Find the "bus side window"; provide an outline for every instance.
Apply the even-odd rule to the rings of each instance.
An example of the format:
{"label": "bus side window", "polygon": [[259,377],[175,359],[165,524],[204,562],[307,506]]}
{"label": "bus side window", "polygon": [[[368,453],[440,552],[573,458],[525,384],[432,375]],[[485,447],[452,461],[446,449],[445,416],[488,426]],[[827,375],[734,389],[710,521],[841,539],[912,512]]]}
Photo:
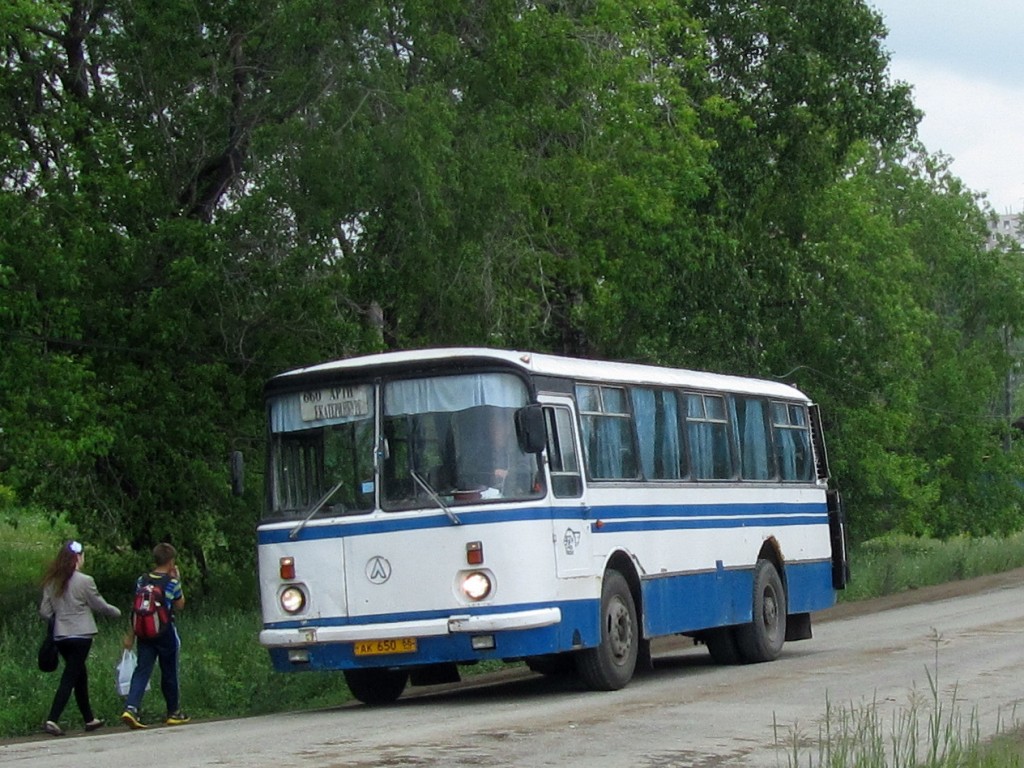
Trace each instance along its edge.
{"label": "bus side window", "polygon": [[630,391],[638,440],[640,466],[644,478],[648,480],[678,480],[684,477],[686,469],[685,458],[679,423],[680,411],[676,391],[643,387],[634,387]]}
{"label": "bus side window", "polygon": [[570,409],[563,407],[545,406],[544,411],[547,433],[547,452],[553,495],[560,498],[579,498],[582,494],[582,481],[578,451],[576,447]]}
{"label": "bus side window", "polygon": [[751,396],[738,395],[729,397],[730,418],[735,442],[738,447],[741,480],[767,480],[773,477],[774,471],[772,466],[774,458],[770,453],[770,442],[766,416],[766,404],[763,399]]}
{"label": "bus side window", "polygon": [[589,477],[594,480],[632,480],[638,478],[638,466],[634,444],[633,421],[627,402],[627,397],[624,387],[578,384],[575,390],[580,411],[581,433],[584,446],[583,454]]}
{"label": "bus side window", "polygon": [[775,452],[780,474],[782,480],[807,482],[813,479],[815,472],[810,442],[810,428],[806,408],[801,404],[772,401],[771,405],[772,423],[775,445]]}
{"label": "bus side window", "polygon": [[735,478],[724,396],[720,395],[689,393],[685,396],[687,400],[687,434],[694,478],[700,480],[722,480]]}

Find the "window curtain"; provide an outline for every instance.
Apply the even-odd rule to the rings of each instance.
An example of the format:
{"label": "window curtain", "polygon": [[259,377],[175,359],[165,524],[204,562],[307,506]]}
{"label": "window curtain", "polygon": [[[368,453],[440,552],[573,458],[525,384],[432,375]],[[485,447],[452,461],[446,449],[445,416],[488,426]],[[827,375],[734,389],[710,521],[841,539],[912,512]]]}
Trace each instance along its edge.
{"label": "window curtain", "polygon": [[682,455],[676,396],[674,392],[635,388],[631,390],[634,415],[639,442],[640,467],[644,476],[651,479],[679,479],[682,475]]}
{"label": "window curtain", "polygon": [[485,405],[513,408],[523,407],[527,401],[527,394],[523,382],[515,376],[506,374],[472,374],[465,375],[394,381],[385,385],[384,412],[386,416],[435,412],[452,412]]}
{"label": "window curtain", "polygon": [[768,434],[765,422],[763,401],[753,398],[734,397],[729,399],[730,420],[732,425],[733,436],[740,449],[741,475],[744,479],[765,480],[770,477],[768,455]]}
{"label": "window curtain", "polygon": [[592,476],[596,479],[627,479],[636,477],[636,461],[632,447],[629,420],[624,418],[593,415],[584,415],[582,421],[586,453],[585,457]]}
{"label": "window curtain", "polygon": [[[714,475],[714,437],[711,423],[703,421],[688,421],[687,430],[693,474],[698,479],[711,479]],[[691,419],[704,419],[703,398],[698,395],[689,395],[687,399],[687,416]]]}
{"label": "window curtain", "polygon": [[778,452],[780,468],[780,475],[783,480],[794,480],[798,479],[796,454],[796,444],[794,435],[794,431],[788,428],[781,428],[777,430],[776,435],[778,442]]}

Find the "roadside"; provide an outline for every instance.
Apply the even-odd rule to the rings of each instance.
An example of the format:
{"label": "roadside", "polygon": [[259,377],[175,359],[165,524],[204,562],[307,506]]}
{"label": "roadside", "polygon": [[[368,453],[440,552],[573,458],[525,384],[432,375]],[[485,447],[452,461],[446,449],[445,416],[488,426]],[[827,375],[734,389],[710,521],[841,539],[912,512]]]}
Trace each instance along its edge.
{"label": "roadside", "polygon": [[915,604],[945,600],[985,591],[999,589],[1024,583],[1024,567],[1008,571],[980,576],[974,578],[911,589],[898,593],[841,604],[814,614],[814,621],[821,622],[835,620],[893,609]]}
{"label": "roadside", "polygon": [[[998,590],[1024,583],[1024,567],[1011,571],[909,590],[896,594],[841,604],[815,614],[814,622],[828,622],[920,604],[948,600],[992,590]],[[535,674],[522,665],[515,665],[468,677],[460,683],[409,689],[402,699],[417,698],[453,690],[468,690],[490,686],[500,683],[530,678]],[[688,638],[676,637],[657,639],[652,650],[657,655],[677,652],[692,642]],[[34,741],[48,741],[53,738],[40,733],[0,740],[0,744],[13,744]],[[1014,730],[1000,737],[1003,743],[1016,744],[1020,750],[1024,750],[1024,731]],[[88,738],[122,730],[116,722],[93,734],[73,733],[64,738]],[[356,702],[350,701],[339,707],[361,707]],[[326,709],[339,709],[338,705]]]}

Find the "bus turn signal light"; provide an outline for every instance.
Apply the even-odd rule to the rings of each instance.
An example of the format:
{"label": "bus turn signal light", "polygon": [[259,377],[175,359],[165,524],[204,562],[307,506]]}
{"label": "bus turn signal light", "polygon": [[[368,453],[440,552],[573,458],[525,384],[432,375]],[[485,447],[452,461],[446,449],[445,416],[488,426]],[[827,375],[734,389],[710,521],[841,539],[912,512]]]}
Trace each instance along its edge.
{"label": "bus turn signal light", "polygon": [[467,542],[466,549],[467,564],[472,565],[482,565],[484,561],[482,542],[479,541]]}
{"label": "bus turn signal light", "polygon": [[280,567],[279,571],[281,580],[294,580],[296,577],[295,561],[293,557],[281,557],[279,563]]}

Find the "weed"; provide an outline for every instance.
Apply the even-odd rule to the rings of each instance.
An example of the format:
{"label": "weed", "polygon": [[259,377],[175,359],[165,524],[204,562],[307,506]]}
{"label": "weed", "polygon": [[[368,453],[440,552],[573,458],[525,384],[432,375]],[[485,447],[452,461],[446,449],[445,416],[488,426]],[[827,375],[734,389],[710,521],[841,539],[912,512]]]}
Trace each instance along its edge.
{"label": "weed", "polygon": [[808,738],[798,725],[784,728],[773,714],[773,726],[777,758],[785,757],[787,768],[997,768],[1021,768],[1020,726],[1016,720],[1016,709],[1012,709],[1009,728],[999,716],[995,737],[991,743],[983,742],[977,709],[964,713],[961,709],[956,685],[946,699],[942,696],[939,684],[939,648],[942,643],[941,635],[933,629],[932,640],[935,651],[933,666],[925,668],[929,693],[923,697],[916,689],[911,691],[907,705],[887,716],[876,699],[867,704],[835,707],[826,692],[825,713],[815,738]]}

